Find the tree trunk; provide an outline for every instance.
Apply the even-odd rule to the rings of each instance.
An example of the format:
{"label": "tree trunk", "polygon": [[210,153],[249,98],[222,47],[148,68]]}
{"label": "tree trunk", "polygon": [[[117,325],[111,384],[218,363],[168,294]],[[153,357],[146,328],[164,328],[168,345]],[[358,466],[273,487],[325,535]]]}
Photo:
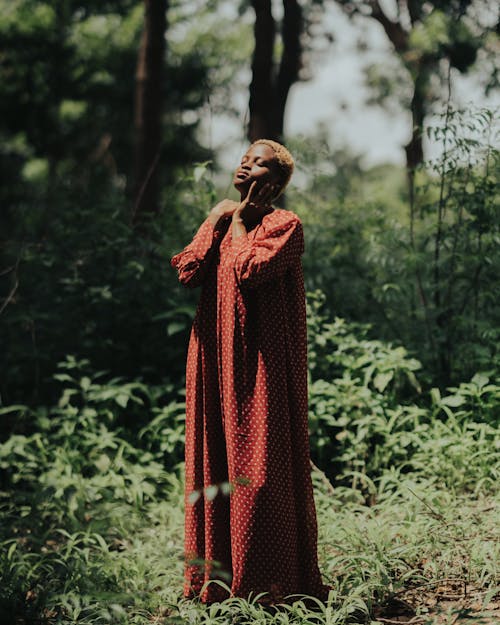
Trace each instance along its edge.
{"label": "tree trunk", "polygon": [[273,58],[275,35],[275,23],[272,13],[271,0],[253,0],[252,4],[255,14],[254,34],[255,44],[252,61],[252,80],[250,86],[249,108],[250,116],[248,128],[248,139],[252,142],[258,139],[265,138],[275,139],[272,125],[272,111],[274,99],[274,73]]}
{"label": "tree trunk", "polygon": [[134,206],[132,220],[134,224],[140,221],[144,215],[157,213],[159,207],[157,167],[160,155],[162,139],[162,86],[165,44],[167,0],[144,0],[145,14],[143,31],[140,44],[136,73],[135,106],[134,118],[135,140],[134,169]]}
{"label": "tree trunk", "polygon": [[274,131],[278,141],[282,141],[284,129],[284,117],[287,100],[290,88],[298,79],[302,56],[302,48],[300,38],[303,29],[302,10],[297,0],[284,0],[284,16],[282,32],[283,44],[283,52],[278,73],[274,106]]}
{"label": "tree trunk", "polygon": [[283,52],[279,64],[279,71],[275,72],[274,55],[274,45],[276,29],[270,0],[251,0],[256,15],[254,28],[255,44],[252,63],[252,77],[249,102],[250,117],[248,129],[248,138],[252,142],[263,137],[283,142],[284,116],[290,87],[297,81],[301,62],[302,49],[300,38],[303,29],[302,10],[297,0],[283,0],[284,10],[282,33]]}
{"label": "tree trunk", "polygon": [[423,129],[426,112],[426,94],[428,79],[428,71],[424,68],[420,67],[417,72],[414,80],[412,101],[411,102],[412,126],[412,134],[409,143],[405,146],[406,158],[406,163],[408,172],[413,172],[417,166],[423,162],[424,155],[423,152]]}

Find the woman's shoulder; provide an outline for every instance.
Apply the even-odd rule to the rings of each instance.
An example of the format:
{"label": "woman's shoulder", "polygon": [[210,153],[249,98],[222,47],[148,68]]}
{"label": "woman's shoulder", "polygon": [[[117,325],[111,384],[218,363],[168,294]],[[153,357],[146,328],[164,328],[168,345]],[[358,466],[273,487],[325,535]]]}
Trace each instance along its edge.
{"label": "woman's shoulder", "polygon": [[272,212],[266,215],[264,219],[264,223],[267,227],[272,228],[284,226],[292,227],[301,223],[299,217],[294,213],[288,210],[277,208],[275,208]]}

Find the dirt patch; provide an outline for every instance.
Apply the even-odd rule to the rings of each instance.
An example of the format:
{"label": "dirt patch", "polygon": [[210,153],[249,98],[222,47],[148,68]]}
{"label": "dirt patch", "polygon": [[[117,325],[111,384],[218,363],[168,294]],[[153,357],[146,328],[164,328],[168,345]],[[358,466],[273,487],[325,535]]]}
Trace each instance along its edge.
{"label": "dirt patch", "polygon": [[374,614],[375,622],[385,625],[397,625],[403,623],[410,625],[500,625],[500,594],[489,598],[487,593],[471,586],[462,580],[444,580],[433,586],[420,586],[408,589],[393,597],[386,604],[375,607]]}

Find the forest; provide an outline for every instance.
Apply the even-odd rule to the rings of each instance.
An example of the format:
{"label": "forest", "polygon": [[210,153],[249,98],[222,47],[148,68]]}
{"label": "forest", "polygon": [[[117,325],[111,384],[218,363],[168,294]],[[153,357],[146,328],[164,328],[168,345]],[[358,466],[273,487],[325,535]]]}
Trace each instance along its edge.
{"label": "forest", "polygon": [[[500,499],[500,306],[499,107],[460,104],[456,86],[468,76],[484,103],[498,99],[499,9],[493,0],[113,0],[0,0],[0,622],[10,625],[293,625],[493,625],[500,621]],[[182,288],[169,260],[187,244],[216,201],[237,195],[228,185],[227,157],[262,137],[283,142],[294,155],[297,172],[280,205],[300,216],[306,237],[303,264],[307,295],[309,424],[312,475],[318,520],[320,570],[332,589],[326,603],[304,595],[270,610],[256,596],[236,597],[208,606],[182,598],[186,349],[200,291]],[[309,89],[312,109],[315,76],[328,58],[341,57],[341,18],[359,34],[352,45],[363,62],[365,107],[407,124],[398,162],[368,162],[359,151],[335,139],[324,119],[309,133],[297,132],[288,113],[294,88]],[[209,137],[213,118],[240,134],[235,143]],[[231,496],[231,484],[207,485],[203,497]],[[367,28],[385,42],[384,61],[371,51]],[[330,123],[341,129],[346,111],[332,103]]]}

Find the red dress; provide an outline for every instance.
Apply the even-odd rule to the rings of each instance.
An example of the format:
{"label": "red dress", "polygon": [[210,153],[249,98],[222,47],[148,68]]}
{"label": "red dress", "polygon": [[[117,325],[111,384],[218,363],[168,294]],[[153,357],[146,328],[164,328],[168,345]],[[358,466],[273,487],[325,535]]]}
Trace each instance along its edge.
{"label": "red dress", "polygon": [[[187,247],[171,260],[185,286],[203,286],[189,344],[186,378],[186,429],[185,596],[201,595],[201,600],[207,602],[224,599],[228,595],[218,583],[203,584],[210,579],[223,579],[230,587],[232,596],[248,597],[249,593],[267,593],[263,601],[276,602],[293,593],[307,594],[326,599],[329,588],[322,583],[317,561],[317,526],[311,479],[307,417],[307,368],[305,298],[301,259],[303,248],[302,226],[298,217],[289,211],[274,209],[244,236],[231,241],[230,219],[214,228],[207,219]],[[230,482],[233,488],[230,496],[220,490],[214,499],[209,490],[193,503],[193,491]]]}

